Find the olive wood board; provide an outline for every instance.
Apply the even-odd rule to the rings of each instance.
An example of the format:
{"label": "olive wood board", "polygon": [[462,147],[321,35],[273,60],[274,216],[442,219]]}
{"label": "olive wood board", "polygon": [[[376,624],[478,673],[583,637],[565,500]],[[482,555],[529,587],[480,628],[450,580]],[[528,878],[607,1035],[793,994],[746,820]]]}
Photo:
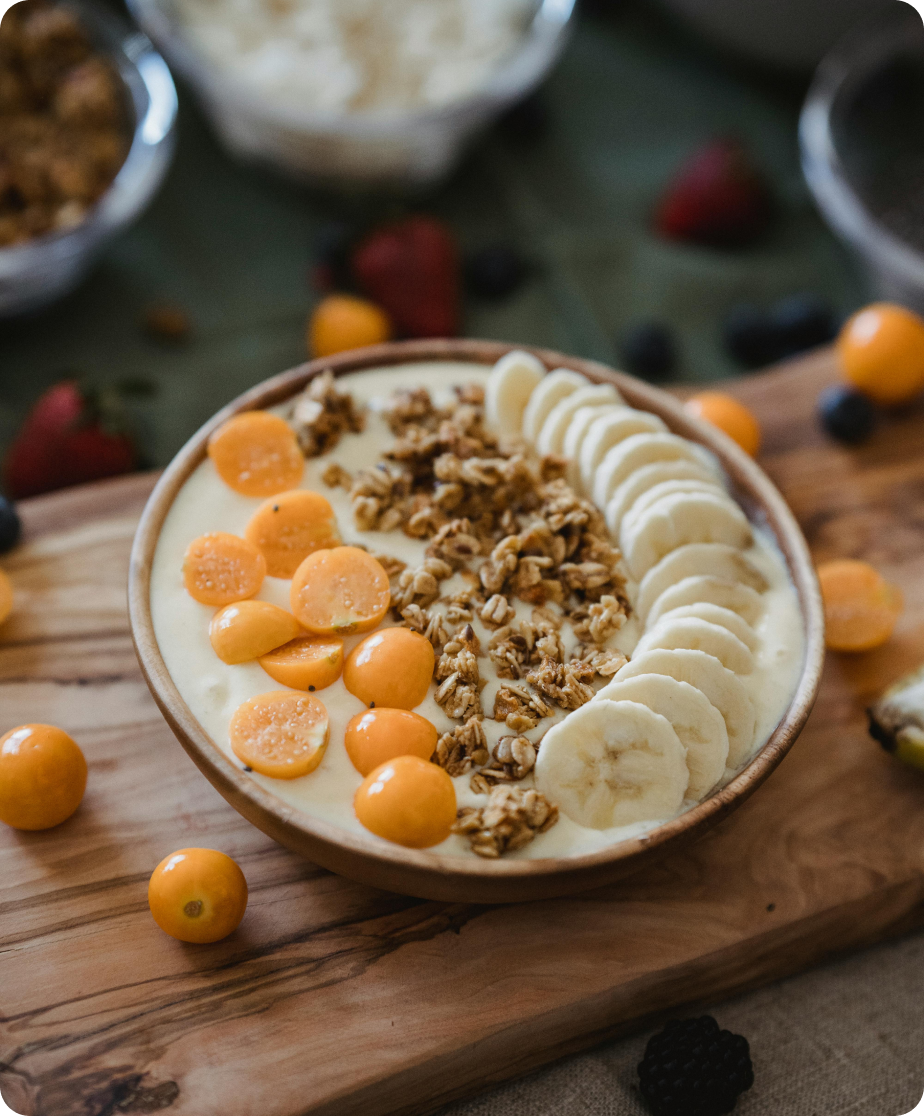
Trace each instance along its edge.
{"label": "olive wood board", "polygon": [[[792,752],[755,796],[698,843],[614,887],[553,901],[500,908],[428,902],[380,892],[318,869],[275,844],[234,812],[198,773],[167,727],[141,679],[126,621],[125,586],[132,533],[155,476],[141,475],[55,494],[24,503],[25,544],[3,559],[16,591],[17,609],[0,634],[0,729],[39,719],[65,726],[84,748],[90,767],[88,793],[77,815],[55,830],[29,835],[0,826],[0,1081],[6,1104],[28,1116],[101,1116],[169,1110],[172,1116],[373,1116],[424,1113],[609,1037],[647,1025],[680,1005],[710,1003],[924,923],[924,778],[887,757],[866,735],[864,707],[892,680],[924,659],[924,410],[892,416],[862,449],[844,449],[820,434],[813,413],[818,391],[837,376],[832,358],[826,351],[728,387],[758,413],[766,436],[761,461],[791,503],[817,559],[850,556],[869,558],[904,590],[908,606],[889,645],[858,657],[829,655],[815,712]],[[177,848],[196,845],[220,848],[239,860],[250,885],[250,907],[239,931],[215,946],[184,946],[157,930],[146,907],[146,884],[154,865]]]}

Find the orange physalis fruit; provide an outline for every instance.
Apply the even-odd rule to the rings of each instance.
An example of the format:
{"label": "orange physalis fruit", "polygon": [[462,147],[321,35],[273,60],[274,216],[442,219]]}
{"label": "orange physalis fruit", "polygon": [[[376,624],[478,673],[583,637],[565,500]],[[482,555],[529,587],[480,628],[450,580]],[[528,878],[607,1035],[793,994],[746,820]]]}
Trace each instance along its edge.
{"label": "orange physalis fruit", "polygon": [[348,691],[365,704],[410,710],[421,703],[428,692],[434,669],[435,655],[432,644],[423,636],[405,627],[393,627],[374,632],[357,645],[347,658],[344,668],[344,683]]}
{"label": "orange physalis fruit", "polygon": [[277,682],[297,690],[310,691],[325,689],[339,678],[343,669],[343,639],[313,635],[298,637],[259,658],[260,664],[266,673]]}
{"label": "orange physalis fruit", "polygon": [[290,641],[301,631],[300,625],[290,613],[279,607],[268,602],[255,600],[244,600],[226,606],[217,612],[210,623],[209,634],[212,646],[219,658],[224,662],[231,665],[252,661]]}
{"label": "orange physalis fruit", "polygon": [[266,561],[261,552],[251,543],[237,536],[220,531],[201,536],[190,543],[184,557],[183,576],[186,589],[195,600],[206,605],[221,606],[252,597],[259,591],[266,573]]}
{"label": "orange physalis fruit", "polygon": [[455,791],[451,778],[443,768],[416,756],[404,755],[381,764],[366,777],[354,796],[354,809],[361,824],[380,837],[406,847],[425,848],[439,844],[447,838],[456,819],[457,807]]}
{"label": "orange physalis fruit", "polygon": [[331,294],[320,301],[309,318],[307,333],[308,352],[315,358],[328,356],[344,351],[386,342],[391,338],[393,331],[390,318],[377,304],[351,295]]}
{"label": "orange physalis fruit", "polygon": [[233,752],[244,764],[261,774],[278,779],[294,779],[308,774],[320,764],[328,742],[329,726],[327,711],[318,699],[305,692],[282,690],[263,694],[246,701],[234,712],[229,727],[229,738]]}
{"label": "orange physalis fruit", "polygon": [[875,402],[885,406],[893,406],[909,402],[924,390],[924,320],[914,312],[901,306],[885,303],[869,305],[850,318],[841,331],[837,343],[837,350],[845,377],[855,387]]}
{"label": "orange physalis fruit", "polygon": [[720,392],[709,391],[700,393],[687,400],[686,407],[691,413],[721,430],[733,440],[752,457],[756,457],[761,447],[761,430],[757,419],[749,409],[731,396]]}
{"label": "orange physalis fruit", "polygon": [[304,474],[304,459],[293,430],[280,416],[263,411],[251,411],[232,417],[209,438],[208,453],[221,479],[236,492],[248,497],[267,497],[296,487]]}
{"label": "orange physalis fruit", "polygon": [[817,571],[824,605],[826,632],[826,645],[832,650],[856,652],[873,649],[885,643],[891,636],[903,607],[903,598],[900,590],[886,581],[874,568],[865,562],[852,560],[838,560],[822,564]]}
{"label": "orange physalis fruit", "polygon": [[213,943],[226,937],[238,927],[245,913],[248,900],[248,888],[243,872],[233,859],[216,850],[200,848],[187,848],[178,851],[165,858],[151,874],[148,889],[148,900],[152,916],[162,931],[181,941],[198,944]]}
{"label": "orange physalis fruit", "polygon": [[415,756],[423,760],[429,760],[436,749],[438,733],[436,727],[426,719],[408,710],[378,707],[360,713],[353,717],[346,727],[344,740],[347,753],[354,766],[361,775],[365,776],[386,761],[405,755]]}
{"label": "orange physalis fruit", "polygon": [[334,512],[329,502],[323,495],[305,490],[295,490],[282,493],[265,501],[257,510],[246,528],[245,537],[263,553],[267,563],[268,576],[288,579],[292,577],[305,557],[317,550],[337,547],[341,542]]}
{"label": "orange physalis fruit", "polygon": [[309,631],[324,635],[343,635],[367,631],[377,626],[385,616],[390,603],[390,589],[388,576],[379,562],[365,551],[356,547],[343,546],[338,548],[315,551],[302,562],[292,579],[291,592],[291,607],[296,618]]}
{"label": "orange physalis fruit", "polygon": [[13,593],[11,581],[4,571],[0,569],[0,625],[8,618],[12,611],[13,603]]}
{"label": "orange physalis fruit", "polygon": [[0,821],[14,828],[25,830],[42,830],[61,824],[74,813],[82,801],[87,781],[87,765],[81,749],[68,734],[54,726],[40,723],[24,725],[13,729],[0,738]]}

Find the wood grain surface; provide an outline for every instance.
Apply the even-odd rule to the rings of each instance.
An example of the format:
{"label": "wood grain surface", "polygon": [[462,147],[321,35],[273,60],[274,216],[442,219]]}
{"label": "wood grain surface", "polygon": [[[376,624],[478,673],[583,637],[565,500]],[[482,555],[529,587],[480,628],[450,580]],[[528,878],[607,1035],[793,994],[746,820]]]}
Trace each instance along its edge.
{"label": "wood grain surface", "polygon": [[[829,656],[817,709],[790,755],[754,797],[697,845],[616,886],[567,899],[497,908],[416,901],[353,884],[294,857],[243,821],[198,774],[164,723],[139,676],[125,614],[125,577],[133,528],[154,478],[141,476],[46,497],[25,506],[26,543],[2,562],[14,581],[18,609],[0,634],[0,706],[3,728],[31,720],[56,721],[74,734],[91,764],[87,798],[73,819],[49,833],[0,832],[0,1081],[6,1103],[29,1116],[110,1116],[167,1110],[174,1116],[348,1116],[422,1113],[622,1031],[637,1028],[678,1005],[716,1000],[924,922],[924,778],[893,762],[866,736],[864,707],[886,684],[924,658],[924,415],[920,410],[891,418],[862,450],[846,450],[823,439],[812,416],[817,392],[835,373],[825,353],[788,368],[739,382],[731,389],[759,413],[767,437],[762,462],[787,496],[818,558],[867,556],[904,589],[908,609],[888,647],[856,657]],[[147,876],[164,855],[188,844],[218,847],[240,860],[251,888],[251,904],[240,930],[216,947],[183,946],[157,931],[146,908]]]}

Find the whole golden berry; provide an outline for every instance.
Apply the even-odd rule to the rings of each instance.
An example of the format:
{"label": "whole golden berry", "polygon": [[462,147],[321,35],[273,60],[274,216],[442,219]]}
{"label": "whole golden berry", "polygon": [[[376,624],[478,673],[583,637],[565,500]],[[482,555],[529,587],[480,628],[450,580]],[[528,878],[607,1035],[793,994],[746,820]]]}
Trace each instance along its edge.
{"label": "whole golden berry", "polygon": [[216,942],[226,937],[235,930],[243,918],[248,903],[248,888],[243,872],[234,860],[219,851],[201,848],[185,848],[165,858],[153,872],[149,882],[148,899],[152,915],[160,928],[173,937],[181,941],[200,944]]}
{"label": "whole golden berry", "polygon": [[313,357],[323,357],[349,350],[377,344],[387,341],[393,336],[392,323],[386,312],[374,303],[351,295],[333,294],[326,297],[316,306],[309,319],[307,333],[308,349]]}
{"label": "whole golden berry", "polygon": [[846,379],[876,403],[885,406],[899,405],[910,401],[924,390],[924,319],[902,306],[881,303],[870,305],[856,314],[844,325],[837,342],[838,355]]}
{"label": "whole golden berry", "polygon": [[0,820],[13,828],[28,830],[42,830],[61,824],[74,813],[82,801],[87,779],[87,765],[82,752],[73,739],[61,729],[48,724],[26,724],[13,729],[0,738]]}
{"label": "whole golden berry", "polygon": [[761,429],[758,421],[752,412],[743,404],[729,395],[719,392],[710,391],[697,394],[687,401],[686,407],[693,414],[721,430],[731,438],[752,457],[757,457],[761,444]]}

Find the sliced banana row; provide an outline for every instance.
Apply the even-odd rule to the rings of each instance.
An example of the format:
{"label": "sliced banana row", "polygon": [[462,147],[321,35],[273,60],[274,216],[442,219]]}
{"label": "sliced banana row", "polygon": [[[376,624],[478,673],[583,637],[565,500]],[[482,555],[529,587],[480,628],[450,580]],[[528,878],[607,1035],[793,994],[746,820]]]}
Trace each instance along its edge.
{"label": "sliced banana row", "polygon": [[760,641],[754,628],[763,613],[767,581],[743,551],[752,544],[751,524],[728,493],[719,463],[702,447],[669,432],[660,417],[627,406],[612,385],[593,385],[585,377],[564,368],[543,375],[541,364],[528,354],[510,353],[493,369],[486,395],[487,417],[502,431],[521,434],[541,453],[567,457],[569,483],[603,509],[608,529],[619,542],[629,573],[638,582],[634,609],[645,629],[629,663],[587,704],[548,731],[541,744],[535,770],[536,784],[573,820],[596,829],[671,817],[686,798],[701,799],[749,755],[755,736],[756,710],[739,678],[753,672]]}

